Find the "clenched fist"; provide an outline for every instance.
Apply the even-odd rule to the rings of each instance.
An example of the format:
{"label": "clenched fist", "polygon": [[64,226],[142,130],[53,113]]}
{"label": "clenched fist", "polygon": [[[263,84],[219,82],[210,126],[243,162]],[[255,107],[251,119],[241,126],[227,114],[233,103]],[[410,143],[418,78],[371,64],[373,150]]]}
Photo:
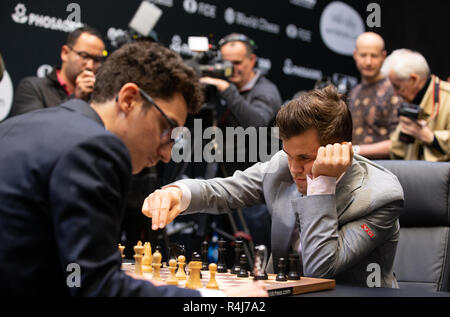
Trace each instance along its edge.
{"label": "clenched fist", "polygon": [[338,178],[351,166],[353,157],[353,153],[352,144],[348,143],[340,144],[337,143],[333,145],[329,144],[325,147],[321,146],[318,150],[317,156],[312,168],[312,174],[313,178],[320,176],[332,176]]}

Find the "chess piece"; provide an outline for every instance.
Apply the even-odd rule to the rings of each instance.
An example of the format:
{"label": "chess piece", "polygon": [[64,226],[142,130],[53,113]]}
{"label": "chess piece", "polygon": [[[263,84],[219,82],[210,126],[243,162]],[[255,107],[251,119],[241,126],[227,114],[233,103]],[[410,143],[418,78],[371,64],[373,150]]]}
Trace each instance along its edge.
{"label": "chess piece", "polygon": [[248,260],[246,254],[241,254],[240,259],[240,269],[238,275],[237,273],[237,277],[242,277],[246,278],[249,277],[248,272]]}
{"label": "chess piece", "polygon": [[151,245],[149,242],[145,242],[144,245],[144,256],[142,260],[142,269],[143,273],[150,273],[153,271],[152,266],[152,252]]}
{"label": "chess piece", "polygon": [[203,286],[201,282],[200,272],[202,267],[202,263],[200,255],[198,253],[194,253],[192,258],[189,264],[190,274],[185,286],[186,288],[195,289],[202,288]]}
{"label": "chess piece", "polygon": [[[155,253],[157,250],[161,255],[161,260],[162,258],[162,252],[161,248],[162,249],[160,245],[156,245],[155,249]],[[161,267],[162,267],[164,266],[162,262],[162,259],[161,261]]]}
{"label": "chess piece", "polygon": [[122,246],[119,242],[118,246],[119,252],[120,250],[121,257],[123,260],[125,256],[124,253],[125,246]]}
{"label": "chess piece", "polygon": [[178,280],[186,280],[186,274],[184,269],[185,263],[185,257],[184,255],[180,255],[178,258],[178,269],[176,273],[176,276]]}
{"label": "chess piece", "polygon": [[240,256],[242,252],[243,248],[243,242],[240,238],[235,241],[235,259],[234,264],[231,270],[231,273],[234,274],[238,274],[240,270]]}
{"label": "chess piece", "polygon": [[267,253],[267,249],[264,245],[260,245],[255,247],[255,257],[254,266],[252,272],[252,276],[254,276],[254,280],[268,280],[268,276],[266,272]]}
{"label": "chess piece", "polygon": [[170,285],[178,285],[178,279],[175,272],[177,267],[177,262],[175,259],[171,259],[169,262],[169,272],[170,272],[169,276],[166,281],[167,284]]}
{"label": "chess piece", "polygon": [[153,261],[152,265],[153,269],[153,279],[157,280],[161,280],[160,273],[162,257],[161,253],[157,250],[156,250],[153,255]]}
{"label": "chess piece", "polygon": [[285,271],[286,267],[286,263],[285,258],[279,258],[278,265],[278,273],[276,277],[276,281],[287,281],[287,277]]}
{"label": "chess piece", "polygon": [[143,275],[142,268],[142,259],[144,251],[144,248],[141,241],[138,241],[137,245],[133,247],[135,254],[134,256],[135,260],[135,274],[139,275]]}
{"label": "chess piece", "polygon": [[290,254],[289,257],[289,267],[288,280],[300,280],[299,265],[299,255],[297,254]]}
{"label": "chess piece", "polygon": [[208,243],[207,241],[203,241],[201,246],[202,262],[202,271],[207,271],[208,269]]}
{"label": "chess piece", "polygon": [[217,269],[217,264],[213,263],[212,263],[210,264],[209,265],[210,279],[206,286],[206,288],[211,289],[219,289],[219,287],[215,275],[216,277]]}
{"label": "chess piece", "polygon": [[226,241],[222,239],[221,238],[218,242],[218,257],[217,272],[222,273],[227,273],[228,269],[227,270],[226,259],[226,246],[225,248]]}

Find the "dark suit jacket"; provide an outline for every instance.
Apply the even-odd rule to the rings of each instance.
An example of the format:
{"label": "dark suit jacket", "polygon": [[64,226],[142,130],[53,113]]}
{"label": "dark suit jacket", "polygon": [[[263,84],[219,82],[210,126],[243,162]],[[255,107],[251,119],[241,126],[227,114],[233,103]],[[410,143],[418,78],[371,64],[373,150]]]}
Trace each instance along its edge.
{"label": "dark suit jacket", "polygon": [[68,97],[64,89],[57,80],[56,67],[54,67],[52,71],[45,78],[33,77],[27,77],[21,80],[14,94],[14,99],[9,116],[11,117],[31,111],[51,107],[56,106],[73,97],[73,95],[69,96]]}
{"label": "dark suit jacket", "polygon": [[[121,258],[117,246],[131,175],[131,165],[128,150],[119,138],[105,129],[99,115],[86,103],[79,100],[72,100],[58,107],[34,111],[0,123],[0,295],[53,295],[122,296],[200,296],[199,292],[168,286],[156,287],[146,281],[133,279],[120,270]],[[68,287],[67,281],[75,281],[72,263],[80,267],[80,287]]]}

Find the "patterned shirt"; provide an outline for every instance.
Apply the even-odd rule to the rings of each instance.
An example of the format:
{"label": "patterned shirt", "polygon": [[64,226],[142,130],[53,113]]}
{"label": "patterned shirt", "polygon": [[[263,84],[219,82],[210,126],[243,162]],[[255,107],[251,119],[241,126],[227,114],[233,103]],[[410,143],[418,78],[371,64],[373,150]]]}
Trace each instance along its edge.
{"label": "patterned shirt", "polygon": [[397,110],[401,101],[400,97],[394,95],[394,90],[388,78],[384,78],[375,83],[365,84],[361,83],[352,90],[349,96],[349,108],[351,112],[353,120],[353,144],[368,144],[383,141],[389,139],[389,135],[394,131],[398,123]]}

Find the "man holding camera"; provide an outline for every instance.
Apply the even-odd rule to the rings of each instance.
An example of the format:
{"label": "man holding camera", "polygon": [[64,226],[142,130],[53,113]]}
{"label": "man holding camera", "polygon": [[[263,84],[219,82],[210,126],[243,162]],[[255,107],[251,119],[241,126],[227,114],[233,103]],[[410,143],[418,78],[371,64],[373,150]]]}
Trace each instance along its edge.
{"label": "man holding camera", "polygon": [[406,101],[399,106],[399,125],[391,136],[392,144],[390,153],[393,159],[438,161],[450,161],[450,83],[441,80],[436,76],[431,74],[427,61],[420,53],[405,49],[400,49],[393,52],[386,60],[382,70],[389,77],[395,92]]}
{"label": "man holding camera", "polygon": [[[203,83],[215,86],[219,93],[219,97],[226,102],[226,109],[218,119],[219,126],[224,132],[226,127],[244,127],[242,128],[255,127],[258,132],[258,127],[270,127],[282,103],[280,93],[275,85],[254,68],[257,58],[254,52],[256,48],[254,41],[243,34],[233,33],[226,36],[219,41],[220,52],[223,60],[233,63],[233,74],[226,80],[209,77],[204,77],[199,80]],[[268,214],[265,206],[256,206],[249,209],[244,209],[243,214],[255,244],[269,244],[268,240],[270,227]],[[223,162],[220,176],[226,177],[230,176],[237,170],[244,170],[254,164],[249,158],[249,141],[246,145],[245,149],[239,148],[233,143],[233,148],[226,148],[225,151],[233,151],[234,162]],[[246,150],[245,162],[236,161],[237,153]],[[271,145],[267,141],[267,152]]]}

